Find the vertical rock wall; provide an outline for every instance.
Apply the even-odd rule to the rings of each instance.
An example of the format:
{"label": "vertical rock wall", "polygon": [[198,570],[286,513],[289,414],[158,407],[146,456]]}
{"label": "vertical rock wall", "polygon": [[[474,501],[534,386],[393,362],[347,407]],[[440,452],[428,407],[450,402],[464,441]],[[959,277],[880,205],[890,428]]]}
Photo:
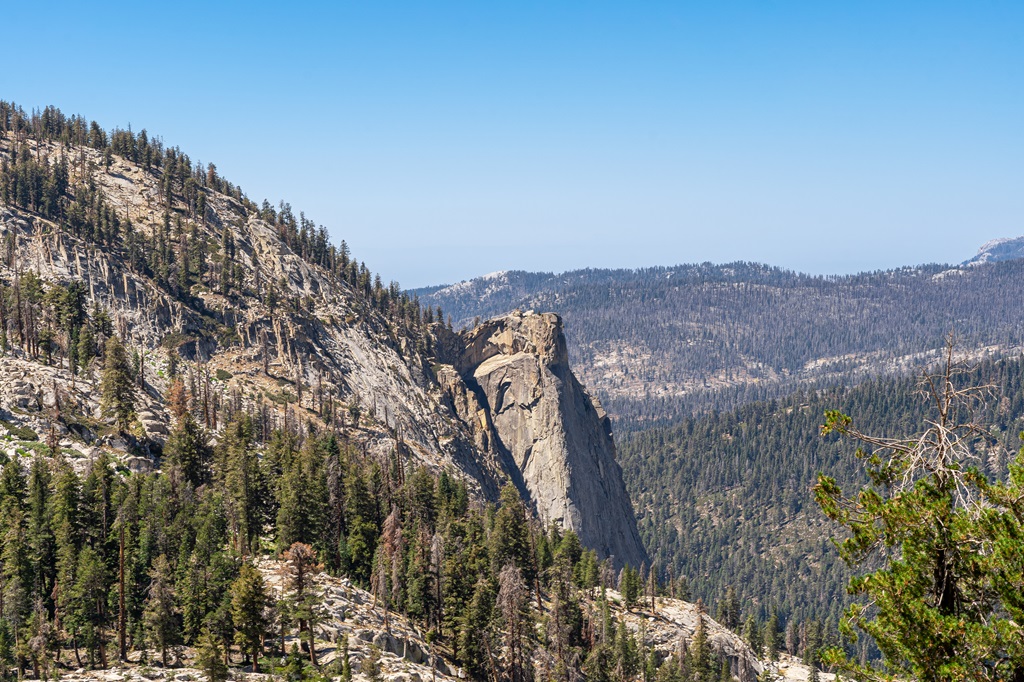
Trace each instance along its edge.
{"label": "vertical rock wall", "polygon": [[524,495],[533,504],[542,520],[575,531],[584,545],[596,550],[601,557],[613,557],[617,566],[626,563],[636,566],[647,560],[616,457],[608,418],[595,398],[590,397],[570,369],[560,318],[554,314],[515,313],[492,320],[461,336],[461,346],[449,360],[455,370],[438,374],[457,414],[476,431],[477,444],[497,454]]}

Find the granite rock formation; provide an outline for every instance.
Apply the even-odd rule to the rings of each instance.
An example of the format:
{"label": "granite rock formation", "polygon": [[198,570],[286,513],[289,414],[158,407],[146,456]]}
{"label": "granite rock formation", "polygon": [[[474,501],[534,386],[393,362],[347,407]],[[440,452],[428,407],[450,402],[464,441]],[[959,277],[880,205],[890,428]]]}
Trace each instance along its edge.
{"label": "granite rock formation", "polygon": [[474,430],[477,447],[494,453],[543,521],[575,531],[584,545],[596,550],[601,557],[612,557],[617,565],[627,563],[636,567],[647,560],[615,453],[610,421],[598,401],[587,392],[570,369],[561,319],[553,313],[516,312],[486,322],[446,343],[448,365],[438,369],[438,378],[447,393],[453,410]]}

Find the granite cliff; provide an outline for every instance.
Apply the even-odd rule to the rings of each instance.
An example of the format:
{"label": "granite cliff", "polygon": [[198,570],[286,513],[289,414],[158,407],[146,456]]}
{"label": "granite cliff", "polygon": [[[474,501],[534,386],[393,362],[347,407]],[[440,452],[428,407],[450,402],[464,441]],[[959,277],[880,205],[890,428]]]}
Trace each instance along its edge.
{"label": "granite cliff", "polygon": [[454,411],[473,432],[478,448],[493,453],[512,475],[523,496],[533,504],[541,520],[575,531],[582,542],[603,557],[613,557],[616,563],[638,566],[647,561],[615,452],[610,421],[599,402],[586,391],[570,369],[561,320],[555,313],[514,312],[453,337],[440,345],[439,358],[448,363],[438,368],[438,378]]}

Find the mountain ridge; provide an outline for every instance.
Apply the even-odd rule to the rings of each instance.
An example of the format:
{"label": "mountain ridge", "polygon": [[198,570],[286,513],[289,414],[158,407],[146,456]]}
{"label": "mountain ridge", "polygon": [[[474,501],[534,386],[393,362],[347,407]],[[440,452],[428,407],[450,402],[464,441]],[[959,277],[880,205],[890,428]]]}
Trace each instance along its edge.
{"label": "mountain ridge", "polygon": [[646,423],[667,421],[709,409],[727,409],[745,402],[781,396],[801,387],[857,382],[875,376],[916,370],[942,349],[945,336],[953,329],[964,345],[1005,354],[1024,343],[1024,327],[1015,302],[1024,294],[1022,261],[1014,260],[974,266],[927,265],[832,277],[806,275],[754,263],[702,264],[632,270],[582,270],[559,274],[509,271],[447,287],[412,291],[424,305],[440,307],[457,326],[517,308],[558,310],[564,319],[570,357],[585,383],[598,395],[622,428],[637,428]]}
{"label": "mountain ridge", "polygon": [[[119,336],[135,356],[138,388],[151,397],[134,436],[115,441],[144,455],[131,459],[136,467],[159,466],[158,453],[172,424],[161,403],[176,375],[184,379],[202,424],[214,435],[236,414],[249,413],[264,437],[278,427],[301,434],[318,429],[342,430],[385,465],[455,471],[466,478],[474,496],[496,502],[502,484],[522,474],[494,452],[477,449],[472,436],[476,415],[467,423],[449,407],[432,369],[436,341],[424,311],[394,284],[386,287],[342,247],[331,246],[324,231],[285,204],[257,206],[209,167],[193,167],[186,154],[125,130],[111,133],[48,109],[31,126],[5,104],[0,127],[0,229],[6,253],[0,271],[4,294],[19,303],[0,315],[4,338],[18,338],[17,347],[7,351],[26,361],[67,368],[47,375],[52,387],[30,379],[5,404],[7,421],[75,442],[72,420],[84,423],[79,432],[92,443],[104,432],[96,375],[88,367],[81,380],[80,336],[95,335],[86,355],[93,358],[110,336]],[[619,534],[632,544],[601,543],[596,549],[605,557],[644,559],[632,515],[620,517],[634,527]],[[56,303],[70,290],[75,291],[71,318]],[[556,453],[570,469],[577,450],[563,447]],[[572,488],[548,488],[547,495],[573,495]],[[537,505],[530,487],[520,487],[529,504]],[[618,483],[609,490],[626,495],[617,466]],[[552,411],[562,410],[556,391]],[[564,515],[542,520],[563,522]],[[560,330],[548,341],[558,343]]]}

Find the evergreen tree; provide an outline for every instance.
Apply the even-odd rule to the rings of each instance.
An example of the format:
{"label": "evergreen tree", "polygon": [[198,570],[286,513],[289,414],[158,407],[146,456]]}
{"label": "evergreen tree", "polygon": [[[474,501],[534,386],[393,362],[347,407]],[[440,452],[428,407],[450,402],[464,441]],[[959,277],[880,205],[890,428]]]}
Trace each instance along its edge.
{"label": "evergreen tree", "polygon": [[293,643],[292,647],[287,657],[283,671],[283,678],[288,682],[303,682],[308,679],[305,663],[297,645]]}
{"label": "evergreen tree", "polygon": [[532,585],[535,577],[534,561],[530,544],[526,509],[516,488],[510,483],[504,486],[500,494],[500,506],[495,518],[492,536],[492,551],[493,573],[497,573],[506,565],[511,563],[521,569],[525,583]]}
{"label": "evergreen tree", "polygon": [[361,665],[361,671],[367,678],[371,682],[382,682],[384,678],[380,662],[381,656],[381,650],[375,645],[371,644],[368,655],[363,661]]}
{"label": "evergreen tree", "polygon": [[625,621],[619,621],[615,642],[615,650],[617,678],[621,682],[627,682],[633,679],[640,670],[640,659],[635,640],[626,626]]}
{"label": "evergreen tree", "polygon": [[481,679],[490,674],[493,663],[490,655],[491,647],[491,627],[494,602],[494,594],[487,580],[480,579],[477,583],[471,600],[463,616],[459,636],[459,657],[468,674],[475,679]]}
{"label": "evergreen tree", "polygon": [[99,555],[90,547],[85,546],[80,553],[76,573],[77,580],[74,589],[74,607],[70,615],[76,630],[81,634],[83,642],[88,650],[90,663],[99,665],[103,668],[107,667],[106,646],[106,629],[109,623],[106,602],[109,585],[108,572]]}
{"label": "evergreen tree", "polygon": [[770,661],[777,661],[779,652],[779,629],[778,618],[773,608],[770,618],[765,625],[762,639],[766,658]]}
{"label": "evergreen tree", "polygon": [[[1024,677],[1024,658],[1020,580],[1023,575],[1020,549],[1024,458],[1017,458],[1006,484],[992,485],[972,464],[979,449],[989,447],[990,433],[972,420],[989,389],[966,385],[953,359],[953,344],[949,339],[942,373],[924,378],[925,394],[935,412],[920,434],[907,438],[882,438],[857,431],[850,417],[835,411],[827,413],[823,433],[837,432],[858,442],[866,451],[858,451],[873,484],[851,499],[844,496],[835,479],[821,475],[814,495],[826,514],[850,532],[838,545],[842,558],[855,567],[877,556],[882,547],[881,567],[851,581],[851,591],[869,597],[872,609],[856,602],[847,611],[847,626],[859,627],[875,639],[889,667],[900,675],[925,681],[972,679],[1014,679]],[[873,670],[847,658],[842,651],[831,650],[825,660],[869,678]]]}
{"label": "evergreen tree", "polygon": [[629,566],[625,566],[620,573],[619,586],[619,590],[622,596],[624,606],[627,610],[631,610],[638,605],[641,594],[641,579],[637,570]]}
{"label": "evergreen tree", "polygon": [[77,361],[82,373],[87,375],[91,368],[91,364],[96,355],[96,343],[91,324],[87,324],[82,326],[79,334],[77,346]]}
{"label": "evergreen tree", "polygon": [[179,617],[180,613],[173,584],[173,577],[171,567],[165,556],[161,555],[155,559],[150,575],[151,580],[145,605],[144,617],[147,632],[150,639],[160,651],[162,665],[166,668],[168,664],[167,653],[168,647],[179,641],[181,628]]}
{"label": "evergreen tree", "polygon": [[763,653],[762,631],[752,613],[748,617],[744,625],[743,632],[743,636],[753,652],[760,658]]}
{"label": "evergreen tree", "polygon": [[341,634],[341,649],[342,653],[341,664],[341,682],[352,682],[352,672],[349,649],[348,634]]}
{"label": "evergreen tree", "polygon": [[225,505],[229,526],[235,548],[245,555],[251,554],[261,534],[268,515],[269,491],[253,442],[253,425],[250,418],[243,415],[232,420],[225,428],[215,454],[218,467],[219,483],[225,494]]}
{"label": "evergreen tree", "polygon": [[51,492],[51,477],[49,465],[41,454],[37,452],[32,462],[29,479],[28,513],[27,518],[28,561],[35,567],[31,588],[33,601],[40,599],[51,600],[56,569],[55,544],[51,522],[52,507],[50,498]]}
{"label": "evergreen tree", "polygon": [[185,480],[189,482],[193,487],[197,487],[208,480],[208,469],[211,458],[211,450],[207,443],[207,435],[190,413],[185,412],[180,418],[176,426],[172,431],[164,447],[164,455],[172,465],[180,470]]}
{"label": "evergreen tree", "polygon": [[285,567],[286,588],[288,592],[288,605],[291,617],[298,623],[300,635],[307,644],[311,663],[317,665],[314,633],[316,624],[321,618],[320,592],[312,578],[323,568],[317,563],[315,553],[311,547],[302,543],[295,543],[282,555],[286,562]]}
{"label": "evergreen tree", "polygon": [[209,629],[203,631],[198,643],[196,662],[197,667],[205,674],[208,682],[226,682],[229,677],[229,671],[224,659],[224,650],[218,639]]}
{"label": "evergreen tree", "polygon": [[264,635],[269,625],[267,613],[271,603],[263,578],[259,571],[249,563],[244,563],[238,578],[232,583],[231,592],[232,617],[236,631],[235,636],[236,643],[251,657],[253,673],[259,673],[259,659],[262,653]]}
{"label": "evergreen tree", "polygon": [[124,347],[116,336],[111,336],[105,345],[104,368],[101,389],[101,405],[104,415],[113,418],[115,426],[122,432],[127,431],[135,417],[136,388],[129,360]]}
{"label": "evergreen tree", "polygon": [[686,652],[685,667],[691,680],[695,682],[716,682],[718,671],[714,663],[714,657],[708,639],[703,614],[700,614],[696,629]]}
{"label": "evergreen tree", "polygon": [[375,521],[376,515],[375,502],[363,475],[358,473],[348,477],[345,492],[345,517],[348,534],[346,541],[348,558],[353,576],[362,586],[369,586],[378,533],[378,528]]}
{"label": "evergreen tree", "polygon": [[529,614],[528,609],[529,591],[522,579],[520,569],[509,563],[502,571],[498,580],[499,587],[496,600],[501,623],[505,633],[506,666],[510,682],[520,682],[530,678],[529,672],[530,652],[527,646],[529,626]]}

